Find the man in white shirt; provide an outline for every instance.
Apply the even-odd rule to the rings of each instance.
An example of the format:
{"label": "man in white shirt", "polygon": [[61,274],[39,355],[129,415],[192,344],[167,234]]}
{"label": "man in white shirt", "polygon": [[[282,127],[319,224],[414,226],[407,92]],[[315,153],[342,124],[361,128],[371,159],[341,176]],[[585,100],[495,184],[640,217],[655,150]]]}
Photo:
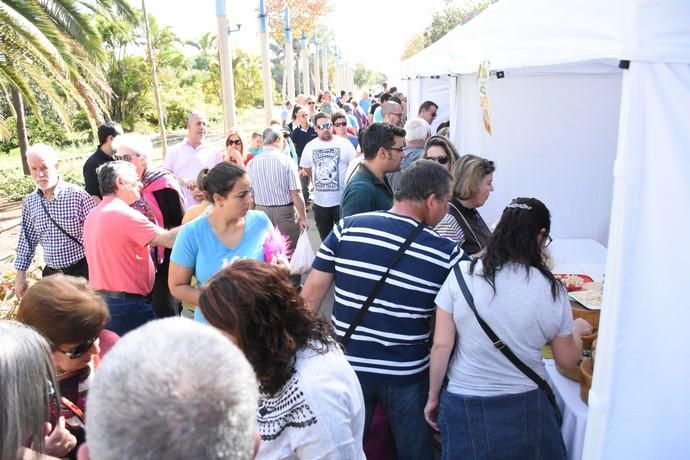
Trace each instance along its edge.
{"label": "man in white shirt", "polygon": [[305,147],[300,162],[300,166],[312,179],[314,185],[313,204],[314,217],[321,239],[325,239],[332,229],[334,224],[340,220],[340,202],[346,183],[346,171],[349,163],[355,156],[355,150],[351,143],[347,140],[332,134],[332,124],[329,116],[324,113],[317,113],[314,117],[314,123],[318,138],[312,140]]}
{"label": "man in white shirt", "polygon": [[168,152],[164,160],[163,166],[174,174],[182,185],[185,202],[187,208],[199,203],[202,198],[196,188],[196,180],[199,173],[203,168],[211,168],[223,160],[223,152],[204,142],[207,130],[207,116],[200,111],[192,111],[189,116],[187,125],[188,135],[182,142],[172,147]]}

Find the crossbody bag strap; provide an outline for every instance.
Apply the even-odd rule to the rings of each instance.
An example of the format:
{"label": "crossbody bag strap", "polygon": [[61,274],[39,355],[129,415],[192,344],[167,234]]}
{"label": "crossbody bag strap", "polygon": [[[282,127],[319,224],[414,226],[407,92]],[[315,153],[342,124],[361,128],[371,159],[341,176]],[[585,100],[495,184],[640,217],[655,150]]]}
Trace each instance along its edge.
{"label": "crossbody bag strap", "polygon": [[399,248],[392,258],[386,270],[375,286],[373,288],[352,322],[340,342],[343,347],[348,343],[357,326],[359,325],[372,303],[374,299],[383,286],[391,270],[398,262],[405,251],[409,248],[412,243],[423,230],[425,225],[423,222],[420,222]]}
{"label": "crossbody bag strap", "polygon": [[[462,220],[476,242],[480,249],[484,247],[483,246],[469,223],[465,217],[460,210],[455,207],[452,203],[449,203],[449,211],[451,215],[455,217],[456,221]],[[463,228],[463,233],[465,233],[464,230]]]}
{"label": "crossbody bag strap", "polygon": [[526,376],[532,380],[540,388],[544,391],[555,412],[558,424],[560,425],[562,421],[562,416],[552,389],[548,383],[532,369],[517,357],[508,346],[505,342],[503,342],[485,321],[479,315],[476,309],[473,298],[458,264],[454,266],[454,272],[458,283],[465,299],[476,318],[480,326],[498,350],[502,352],[505,357]]}
{"label": "crossbody bag strap", "polygon": [[45,213],[49,219],[54,225],[60,231],[76,243],[83,247],[83,243],[70,234],[57,223],[53,218],[49,212],[47,207],[42,198],[38,198]]}

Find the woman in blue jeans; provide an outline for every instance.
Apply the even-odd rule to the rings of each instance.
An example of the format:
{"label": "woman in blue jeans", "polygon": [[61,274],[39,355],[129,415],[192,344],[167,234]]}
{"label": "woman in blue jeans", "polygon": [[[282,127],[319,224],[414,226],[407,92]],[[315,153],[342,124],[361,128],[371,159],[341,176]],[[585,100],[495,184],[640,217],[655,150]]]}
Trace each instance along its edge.
{"label": "woman in blue jeans", "polygon": [[[424,415],[433,428],[442,431],[442,459],[564,459],[566,452],[554,410],[544,392],[508,360],[481,328],[461,290],[456,271],[452,271],[436,297],[437,311],[434,342],[431,354],[429,394]],[[550,243],[550,213],[543,203],[533,198],[517,198],[506,207],[482,257],[471,262],[461,262],[459,271],[473,299],[478,314],[519,359],[545,380],[546,374],[542,358],[542,349],[547,342],[551,344],[557,364],[565,368],[574,368],[581,354],[580,336],[591,332],[591,326],[583,320],[573,321],[571,308],[564,288],[552,275],[545,263],[546,248]],[[446,374],[449,382],[438,400]]]}

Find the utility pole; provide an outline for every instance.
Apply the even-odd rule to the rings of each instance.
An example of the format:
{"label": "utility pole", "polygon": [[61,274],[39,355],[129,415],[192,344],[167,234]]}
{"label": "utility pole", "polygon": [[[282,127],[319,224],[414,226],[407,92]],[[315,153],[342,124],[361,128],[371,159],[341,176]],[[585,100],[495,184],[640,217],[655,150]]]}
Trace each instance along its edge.
{"label": "utility pole", "polygon": [[285,6],[284,14],[285,30],[285,57],[286,63],[285,67],[287,76],[287,98],[294,102],[295,96],[295,80],[294,67],[293,44],[292,32],[291,28],[289,10],[289,6]]}
{"label": "utility pole", "polygon": [[234,79],[232,63],[232,57],[229,44],[229,26],[226,9],[226,0],[216,0],[216,10],[218,33],[218,48],[220,60],[221,85],[224,119],[224,132],[226,132],[235,125],[236,109],[235,105],[234,84]]}
{"label": "utility pole", "polygon": [[259,21],[259,31],[262,53],[262,66],[264,98],[264,105],[265,123],[268,127],[272,118],[273,99],[272,101],[272,85],[270,68],[269,49],[268,27],[266,9],[264,0],[259,0],[259,13],[258,17]]}
{"label": "utility pole", "polygon": [[148,18],[147,13],[145,0],[142,0],[142,8],[147,46],[148,55],[151,67],[153,88],[157,108],[162,152],[164,158],[167,153],[167,142],[165,126],[165,117],[160,97],[158,80],[152,45]]}

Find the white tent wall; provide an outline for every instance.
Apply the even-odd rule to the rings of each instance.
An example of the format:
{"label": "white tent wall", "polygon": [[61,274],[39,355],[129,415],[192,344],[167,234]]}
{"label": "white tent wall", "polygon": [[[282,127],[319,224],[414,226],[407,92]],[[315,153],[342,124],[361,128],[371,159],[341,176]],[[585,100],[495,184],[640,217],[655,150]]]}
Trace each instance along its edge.
{"label": "white tent wall", "polygon": [[446,76],[440,76],[431,78],[414,78],[407,80],[408,118],[417,117],[419,107],[424,101],[429,100],[435,102],[438,106],[437,116],[431,126],[432,134],[435,133],[437,128],[440,123],[449,120],[451,107],[450,100],[450,79]]}
{"label": "white tent wall", "polygon": [[458,129],[451,130],[451,135],[461,154],[471,153],[493,160],[497,168],[493,180],[495,190],[480,211],[488,223],[495,222],[511,199],[518,196],[534,196],[543,201],[552,213],[552,235],[556,238],[590,238],[607,245],[611,206],[613,165],[616,150],[621,78],[620,72],[597,75],[544,74],[539,76],[529,75],[509,75],[505,78],[490,80],[488,94],[493,135],[488,135],[483,126],[476,75],[463,75],[457,78],[457,96],[453,116],[457,119]]}

